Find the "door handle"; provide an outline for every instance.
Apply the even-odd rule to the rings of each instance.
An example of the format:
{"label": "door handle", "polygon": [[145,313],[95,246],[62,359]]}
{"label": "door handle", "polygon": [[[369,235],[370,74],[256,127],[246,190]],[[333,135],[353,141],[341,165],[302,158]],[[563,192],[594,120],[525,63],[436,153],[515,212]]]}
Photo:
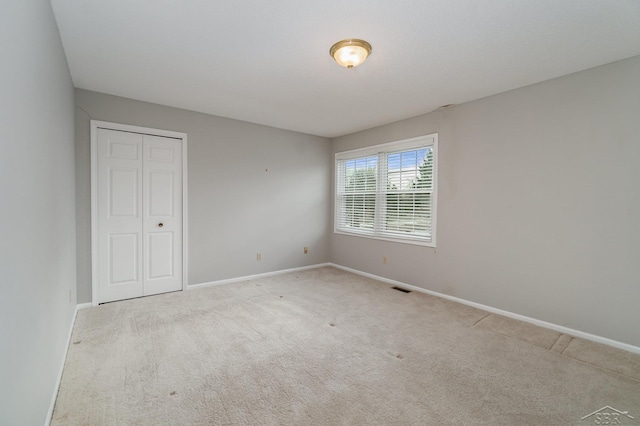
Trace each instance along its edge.
{"label": "door handle", "polygon": [[164,226],[162,222],[158,224],[158,227],[162,228]]}

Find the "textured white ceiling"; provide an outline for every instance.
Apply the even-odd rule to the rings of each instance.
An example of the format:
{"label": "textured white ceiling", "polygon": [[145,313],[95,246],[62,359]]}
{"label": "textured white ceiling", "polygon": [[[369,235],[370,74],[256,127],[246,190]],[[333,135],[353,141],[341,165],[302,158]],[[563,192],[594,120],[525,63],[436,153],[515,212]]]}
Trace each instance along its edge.
{"label": "textured white ceiling", "polygon": [[[458,104],[640,54],[640,1],[632,0],[199,0],[51,0],[75,87],[323,136],[334,137],[425,113],[447,104]],[[368,40],[374,48],[371,57],[360,67],[350,70],[338,66],[327,53],[334,42],[350,37]]]}

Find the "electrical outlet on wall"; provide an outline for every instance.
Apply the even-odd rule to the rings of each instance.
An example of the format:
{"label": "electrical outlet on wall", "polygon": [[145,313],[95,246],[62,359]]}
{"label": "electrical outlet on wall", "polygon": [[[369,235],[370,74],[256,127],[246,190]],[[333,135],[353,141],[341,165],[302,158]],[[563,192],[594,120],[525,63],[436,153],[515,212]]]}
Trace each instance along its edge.
{"label": "electrical outlet on wall", "polygon": [[387,257],[385,256],[383,256],[383,264],[387,264]]}
{"label": "electrical outlet on wall", "polygon": [[304,247],[303,252],[305,253],[303,254],[308,254],[308,247]]}
{"label": "electrical outlet on wall", "polygon": [[261,253],[257,253],[256,258],[257,261],[261,261]]}

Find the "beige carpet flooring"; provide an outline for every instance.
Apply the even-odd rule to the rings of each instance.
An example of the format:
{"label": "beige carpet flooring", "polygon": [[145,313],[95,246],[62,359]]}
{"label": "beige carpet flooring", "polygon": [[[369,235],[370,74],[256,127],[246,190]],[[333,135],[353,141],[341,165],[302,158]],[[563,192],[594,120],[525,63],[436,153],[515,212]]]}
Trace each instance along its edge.
{"label": "beige carpet flooring", "polygon": [[113,303],[79,311],[52,420],[53,425],[437,425],[443,424],[532,425],[597,424],[595,415],[581,421],[585,416],[607,406],[628,413],[619,417],[620,424],[640,424],[640,356],[635,355],[420,293],[401,293],[387,284],[328,267],[213,287]]}

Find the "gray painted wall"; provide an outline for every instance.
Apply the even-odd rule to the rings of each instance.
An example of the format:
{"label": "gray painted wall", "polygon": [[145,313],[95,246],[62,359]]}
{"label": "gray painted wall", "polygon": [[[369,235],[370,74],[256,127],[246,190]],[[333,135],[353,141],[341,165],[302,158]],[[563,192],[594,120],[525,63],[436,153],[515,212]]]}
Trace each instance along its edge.
{"label": "gray painted wall", "polygon": [[3,56],[0,71],[0,115],[1,119],[0,190],[0,425],[41,425],[45,422],[62,364],[76,303],[75,240],[73,89],[65,57],[49,0],[4,2],[0,15],[0,50]]}
{"label": "gray painted wall", "polygon": [[[638,346],[640,345],[640,189],[640,56],[626,60],[336,139],[332,143],[335,152],[432,133],[439,132],[439,178],[437,244],[435,249],[332,234],[330,244],[331,262],[417,286]],[[388,257],[388,264],[382,264],[382,256]]]}
{"label": "gray painted wall", "polygon": [[[91,298],[90,203],[90,119],[184,132],[188,134],[188,167],[189,285],[327,262],[330,215],[330,195],[331,145],[328,139],[99,93],[76,89],[76,124],[78,291],[78,302],[89,302]],[[309,254],[303,255],[303,247],[309,247]],[[255,255],[262,253],[262,260],[258,262]]]}

